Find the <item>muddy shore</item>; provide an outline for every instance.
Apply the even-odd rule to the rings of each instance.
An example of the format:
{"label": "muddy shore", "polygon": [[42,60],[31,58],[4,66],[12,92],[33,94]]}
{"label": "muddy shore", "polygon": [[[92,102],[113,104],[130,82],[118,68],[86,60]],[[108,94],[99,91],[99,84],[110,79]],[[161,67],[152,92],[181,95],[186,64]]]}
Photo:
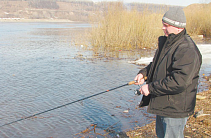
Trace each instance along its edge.
{"label": "muddy shore", "polygon": [[[197,96],[195,111],[195,113],[189,117],[187,124],[186,124],[184,132],[185,138],[204,138],[211,137],[211,75],[208,76],[204,75],[203,77],[205,80],[206,85],[207,83],[208,90],[198,93]],[[155,127],[155,121],[153,121],[153,122],[142,127],[137,127],[133,130],[127,132],[127,136],[128,136],[131,138],[156,138]]]}

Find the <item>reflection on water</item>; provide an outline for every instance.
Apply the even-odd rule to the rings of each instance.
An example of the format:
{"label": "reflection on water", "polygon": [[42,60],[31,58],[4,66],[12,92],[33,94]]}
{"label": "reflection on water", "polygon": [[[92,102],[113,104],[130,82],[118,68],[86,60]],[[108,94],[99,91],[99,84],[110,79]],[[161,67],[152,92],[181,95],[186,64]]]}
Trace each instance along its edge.
{"label": "reflection on water", "polygon": [[[139,51],[121,51],[117,58],[104,58],[97,54],[98,59],[93,57],[93,52],[89,51],[85,51],[80,47],[76,47],[72,45],[73,39],[76,35],[77,31],[89,27],[89,24],[61,23],[1,23],[0,34],[0,97],[0,115],[1,125],[68,103],[124,84],[134,79],[135,76],[139,69],[139,65],[129,64],[128,61],[138,59],[142,56],[152,57],[154,51],[144,51],[144,54]],[[153,115],[146,114],[146,109],[135,109],[141,98],[134,95],[134,91],[137,87],[133,85],[120,88],[98,96],[76,103],[48,112],[32,118],[28,119],[6,126],[0,128],[0,137],[77,137],[77,134],[84,130],[92,124],[97,124],[96,131],[98,133],[105,134],[104,129],[108,128],[116,133],[134,128],[137,124],[140,126],[151,121]],[[130,112],[124,113],[125,109]],[[210,63],[205,65],[210,67]],[[104,137],[99,135],[97,137]]]}

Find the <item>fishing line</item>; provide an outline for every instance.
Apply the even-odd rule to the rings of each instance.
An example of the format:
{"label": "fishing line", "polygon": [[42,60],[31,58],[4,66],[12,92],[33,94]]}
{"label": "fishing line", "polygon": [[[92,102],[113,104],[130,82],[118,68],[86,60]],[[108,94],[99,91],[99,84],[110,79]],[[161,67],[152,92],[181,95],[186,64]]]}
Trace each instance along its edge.
{"label": "fishing line", "polygon": [[106,93],[113,90],[120,88],[125,86],[134,84],[135,82],[136,81],[132,81],[128,83],[114,88],[101,92],[87,97],[74,101],[69,103],[58,106],[50,109],[46,110],[45,111],[34,114],[27,117],[26,117],[13,121],[0,126],[1,127],[9,125],[23,120],[34,117],[35,116],[48,112],[62,107],[75,103],[88,99],[92,97],[94,97],[101,94]]}

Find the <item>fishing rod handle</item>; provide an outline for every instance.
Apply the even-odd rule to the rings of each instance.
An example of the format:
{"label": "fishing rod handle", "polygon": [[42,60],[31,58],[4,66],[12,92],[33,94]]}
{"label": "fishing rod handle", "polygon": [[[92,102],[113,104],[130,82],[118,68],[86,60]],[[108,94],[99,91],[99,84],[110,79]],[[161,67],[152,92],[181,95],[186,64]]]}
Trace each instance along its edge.
{"label": "fishing rod handle", "polygon": [[[138,81],[136,80],[137,81],[132,81],[127,84],[130,85],[137,83],[136,82]],[[144,77],[145,82],[147,79],[147,77]]]}
{"label": "fishing rod handle", "polygon": [[127,84],[130,85],[137,83],[136,82],[138,81],[132,81]]}

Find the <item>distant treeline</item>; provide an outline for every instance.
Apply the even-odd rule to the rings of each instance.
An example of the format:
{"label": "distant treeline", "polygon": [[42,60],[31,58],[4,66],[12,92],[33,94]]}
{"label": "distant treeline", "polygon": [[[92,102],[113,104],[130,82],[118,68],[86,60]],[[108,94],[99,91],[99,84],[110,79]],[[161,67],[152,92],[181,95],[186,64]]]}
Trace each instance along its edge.
{"label": "distant treeline", "polygon": [[41,2],[45,1],[52,2],[93,2],[90,0],[0,0],[1,1],[23,1],[36,2]]}
{"label": "distant treeline", "polygon": [[91,1],[73,1],[63,2],[61,1],[66,1],[68,0],[11,0],[0,0],[0,18],[4,19],[9,18],[14,18],[35,19],[67,19],[73,21],[89,21],[89,16],[94,14],[94,12],[99,10],[103,10],[105,6],[101,6],[104,4],[95,4]]}
{"label": "distant treeline", "polygon": [[[56,2],[66,2],[68,3],[81,5],[86,6],[90,6],[90,10],[97,10],[95,9],[102,10],[106,9],[110,6],[108,5],[112,5],[117,2],[109,2],[105,0],[101,2],[96,3],[90,0],[0,0],[0,2],[10,2],[14,1],[19,2],[28,2],[29,6],[34,8],[41,9],[58,9],[60,8],[58,3]],[[126,3],[124,4],[126,9],[129,10],[135,9],[139,11],[142,11],[147,8],[147,9],[152,11],[154,12],[158,12],[165,11],[170,7],[176,7],[174,6],[158,4],[139,3],[134,3],[132,2],[130,3]]]}
{"label": "distant treeline", "polygon": [[81,4],[83,3],[83,5],[93,5],[94,3],[92,1],[88,0],[0,0],[1,1],[6,1],[4,2],[11,1],[24,1],[29,2],[29,6],[36,8],[44,9],[42,8],[51,9],[59,9],[59,4],[58,6],[57,2],[68,2],[78,4],[76,3]]}
{"label": "distant treeline", "polygon": [[[106,13],[110,7],[111,8],[116,2],[106,2],[106,1],[95,3],[93,1],[87,0],[0,0],[0,18],[14,18],[35,19],[66,19],[74,21],[90,21],[90,17],[93,21],[98,21],[99,17],[99,13],[100,13],[100,16],[105,15],[105,11]],[[150,4],[138,3],[124,3],[124,9],[129,11],[135,9],[140,12],[147,8],[149,10],[155,12],[160,12],[165,11],[170,7],[167,5]],[[98,17],[92,17],[98,15]]]}

